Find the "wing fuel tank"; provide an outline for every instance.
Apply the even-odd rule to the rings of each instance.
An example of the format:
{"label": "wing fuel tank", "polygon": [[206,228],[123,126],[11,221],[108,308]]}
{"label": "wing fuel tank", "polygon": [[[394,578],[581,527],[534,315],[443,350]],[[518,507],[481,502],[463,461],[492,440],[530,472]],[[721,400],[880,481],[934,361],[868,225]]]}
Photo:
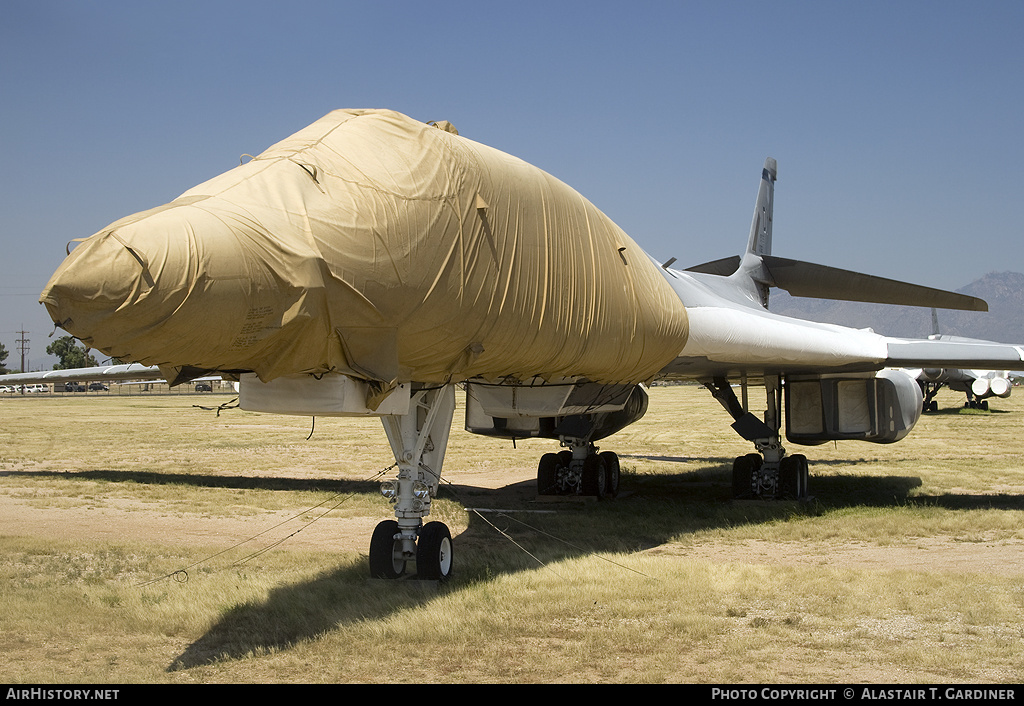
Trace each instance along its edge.
{"label": "wing fuel tank", "polygon": [[40,295],[56,324],[105,354],[167,369],[253,371],[265,382],[284,375],[334,372],[386,383],[401,381],[438,382],[473,378],[576,376],[600,382],[634,382],[651,378],[681,351],[688,335],[687,312],[657,267],[621,229],[573,189],[525,162],[442,129],[390,111],[334,111],[238,167],[193,188],[169,204],[116,221],[74,249]]}

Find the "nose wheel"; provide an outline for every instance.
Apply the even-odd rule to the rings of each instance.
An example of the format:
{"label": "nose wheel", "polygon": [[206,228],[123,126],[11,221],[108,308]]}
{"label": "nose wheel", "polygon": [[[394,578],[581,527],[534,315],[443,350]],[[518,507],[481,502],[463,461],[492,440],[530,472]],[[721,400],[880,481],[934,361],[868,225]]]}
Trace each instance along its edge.
{"label": "nose wheel", "polygon": [[429,522],[422,528],[417,545],[416,559],[418,578],[426,580],[447,580],[451,575],[453,563],[452,542],[450,532],[447,526],[440,522]]}
{"label": "nose wheel", "polygon": [[420,529],[411,552],[408,547],[412,543],[405,537],[396,520],[385,520],[377,525],[371,538],[369,560],[371,577],[381,579],[397,579],[405,575],[410,561],[415,563],[415,578],[422,580],[444,581],[451,577],[453,565],[453,545],[449,528],[443,522],[429,522]]}
{"label": "nose wheel", "polygon": [[409,412],[401,415],[384,415],[382,421],[399,469],[397,478],[381,483],[381,494],[393,504],[396,519],[382,521],[376,527],[371,537],[369,556],[371,578],[397,579],[415,570],[415,578],[423,580],[445,580],[451,576],[453,564],[453,545],[450,529],[442,522],[423,523],[423,518],[428,515],[440,481],[442,465],[455,406],[454,385],[414,389]]}
{"label": "nose wheel", "polygon": [[377,525],[371,537],[369,555],[370,571],[372,578],[387,579],[395,579],[401,577],[406,571],[406,558],[403,552],[403,543],[400,537],[397,520],[386,520]]}

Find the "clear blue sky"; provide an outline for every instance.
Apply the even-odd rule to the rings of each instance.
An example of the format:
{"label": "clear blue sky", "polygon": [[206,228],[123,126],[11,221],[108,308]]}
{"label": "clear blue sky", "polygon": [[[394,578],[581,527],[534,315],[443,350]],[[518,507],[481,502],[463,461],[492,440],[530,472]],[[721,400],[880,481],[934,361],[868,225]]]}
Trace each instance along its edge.
{"label": "clear blue sky", "polygon": [[290,0],[286,2],[5,0],[0,28],[0,338],[17,366],[16,331],[29,331],[31,368],[51,366],[44,352],[53,325],[36,298],[72,239],[90,235],[124,215],[162,204],[337,108],[392,108],[422,120],[448,119],[466,136],[529,160],[578,189],[655,256],[688,265],[739,253],[748,232],[761,167],[767,155],[778,159],[774,253],[954,290],[991,271],[1020,270],[1024,97],[1024,2],[650,2],[540,1],[361,2]]}

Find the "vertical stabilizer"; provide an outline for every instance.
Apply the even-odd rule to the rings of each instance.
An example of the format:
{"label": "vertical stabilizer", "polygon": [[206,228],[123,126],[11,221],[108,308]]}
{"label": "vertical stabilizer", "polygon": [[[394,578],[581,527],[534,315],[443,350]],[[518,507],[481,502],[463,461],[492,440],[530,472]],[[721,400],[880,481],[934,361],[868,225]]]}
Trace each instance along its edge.
{"label": "vertical stabilizer", "polygon": [[769,156],[766,160],[762,173],[761,181],[753,217],[747,249],[747,253],[758,255],[771,255],[771,250],[774,191],[774,184],[777,178],[777,161]]}
{"label": "vertical stabilizer", "polygon": [[765,161],[753,216],[747,247],[738,270],[733,276],[741,279],[749,287],[753,287],[753,292],[762,307],[768,308],[769,290],[774,283],[762,258],[771,257],[774,186],[777,176],[777,164],[775,159],[769,157]]}

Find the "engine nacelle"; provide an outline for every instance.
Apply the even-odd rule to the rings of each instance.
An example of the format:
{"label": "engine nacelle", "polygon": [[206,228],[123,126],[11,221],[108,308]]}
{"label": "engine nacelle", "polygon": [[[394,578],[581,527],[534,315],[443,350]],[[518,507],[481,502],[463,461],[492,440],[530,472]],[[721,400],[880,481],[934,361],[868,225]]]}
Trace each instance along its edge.
{"label": "engine nacelle", "polygon": [[569,437],[594,441],[609,436],[641,418],[647,410],[648,394],[642,385],[605,385],[592,383],[516,386],[467,383],[465,429],[471,433],[512,439],[535,438],[559,439]]}
{"label": "engine nacelle", "polygon": [[1006,378],[1002,377],[994,377],[990,379],[989,386],[991,394],[997,397],[1006,398],[1010,396],[1012,388],[1010,381]]}
{"label": "engine nacelle", "polygon": [[1010,396],[1011,386],[1008,380],[1002,377],[995,376],[991,377],[980,377],[975,379],[971,385],[971,390],[977,398],[982,399],[995,396],[996,397],[1005,398]]}
{"label": "engine nacelle", "polygon": [[835,440],[857,440],[878,443],[893,443],[905,437],[921,417],[923,400],[921,388],[913,377],[901,370],[882,370],[872,375],[789,376],[785,383],[786,438],[796,444],[813,445]]}
{"label": "engine nacelle", "polygon": [[931,369],[927,368],[922,370],[922,375],[926,381],[931,382],[946,383],[944,384],[969,382],[975,378],[963,369]]}

